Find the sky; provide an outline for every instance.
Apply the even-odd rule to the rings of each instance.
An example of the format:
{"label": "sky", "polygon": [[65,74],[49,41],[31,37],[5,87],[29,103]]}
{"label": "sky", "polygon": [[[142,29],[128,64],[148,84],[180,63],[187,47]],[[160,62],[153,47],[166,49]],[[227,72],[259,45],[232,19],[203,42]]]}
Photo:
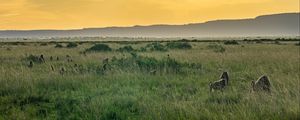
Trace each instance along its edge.
{"label": "sky", "polygon": [[260,15],[293,12],[299,12],[299,0],[0,0],[0,30],[18,30],[41,29],[73,29],[101,27],[120,26],[148,25],[157,24],[181,24],[205,22],[206,21],[222,19],[231,19],[252,18]]}

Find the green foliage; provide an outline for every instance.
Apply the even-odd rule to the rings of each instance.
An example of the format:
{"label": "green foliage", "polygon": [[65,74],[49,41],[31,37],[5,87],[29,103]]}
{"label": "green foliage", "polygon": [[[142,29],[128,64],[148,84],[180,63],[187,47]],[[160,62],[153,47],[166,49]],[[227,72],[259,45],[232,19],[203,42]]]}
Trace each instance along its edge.
{"label": "green foliage", "polygon": [[85,50],[88,52],[105,52],[112,51],[112,47],[111,49],[108,45],[104,44],[95,44],[95,45],[88,49]]}
{"label": "green foliage", "polygon": [[69,48],[74,48],[78,46],[78,44],[74,42],[69,42],[71,43],[68,43],[66,47]]}
{"label": "green foliage", "polygon": [[224,44],[227,45],[239,45],[238,41],[234,40],[228,40],[230,41],[225,41]]}
{"label": "green foliage", "polygon": [[138,101],[134,98],[130,97],[118,97],[112,101],[111,102],[106,109],[106,110],[103,114],[101,118],[101,119],[108,120],[119,120],[128,119],[128,116],[135,115],[139,115],[139,109],[140,109],[138,105]]}
{"label": "green foliage", "polygon": [[254,43],[261,44],[264,42],[259,40]]}
{"label": "green foliage", "polygon": [[155,51],[168,51],[166,47],[162,44],[158,42],[153,43],[148,44],[143,48],[141,48],[141,50],[145,50],[148,51],[146,50]]}
{"label": "green foliage", "polygon": [[140,50],[140,52],[146,52],[147,50],[147,48],[143,47],[141,47]]}
{"label": "green foliage", "polygon": [[191,45],[187,42],[170,42],[166,44],[167,47],[171,49],[192,49],[192,45]]}
{"label": "green foliage", "polygon": [[239,95],[226,95],[222,96],[211,96],[205,101],[208,103],[222,104],[233,105],[231,104],[236,104],[240,103],[241,99],[241,96]]}
{"label": "green foliage", "polygon": [[47,46],[49,44],[47,43],[41,43],[40,46]]}
{"label": "green foliage", "polygon": [[136,50],[131,46],[125,46],[123,47],[122,47],[118,49],[117,50],[117,51],[122,52],[132,52]]}
{"label": "green foliage", "polygon": [[190,65],[188,64],[181,63],[173,59],[168,57],[161,60],[158,60],[152,57],[147,57],[139,56],[135,53],[131,53],[132,57],[127,58],[113,59],[111,64],[117,68],[119,68],[125,70],[134,70],[143,71],[148,73],[153,70],[156,70],[160,72],[169,73],[182,73],[183,67],[187,67]]}
{"label": "green foliage", "polygon": [[30,55],[25,58],[25,60],[30,61],[37,63],[39,63],[40,62],[39,57],[40,56],[30,54]]}
{"label": "green foliage", "polygon": [[274,44],[278,45],[282,45],[282,44],[279,40],[275,40],[274,43]]}
{"label": "green foliage", "polygon": [[57,43],[55,46],[55,48],[63,48],[63,45]]}
{"label": "green foliage", "polygon": [[207,48],[213,50],[215,52],[219,53],[223,53],[227,50],[221,45],[217,44],[211,44],[207,46]]}

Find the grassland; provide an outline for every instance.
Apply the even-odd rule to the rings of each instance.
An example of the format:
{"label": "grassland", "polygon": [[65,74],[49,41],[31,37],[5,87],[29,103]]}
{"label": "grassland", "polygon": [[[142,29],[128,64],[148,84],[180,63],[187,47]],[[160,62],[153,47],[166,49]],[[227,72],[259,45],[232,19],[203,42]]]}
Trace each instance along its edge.
{"label": "grassland", "polygon": [[[190,42],[192,49],[169,49],[160,51],[160,49],[140,50],[151,42],[110,42],[105,44],[112,48],[112,51],[100,52],[83,52],[97,43],[77,43],[78,47],[70,48],[55,48],[57,43],[53,42],[42,43],[36,42],[4,43],[0,43],[0,119],[104,119],[165,119],[205,119],[231,119],[246,120],[271,119],[284,120],[300,118],[299,104],[300,98],[299,78],[300,68],[299,64],[300,56],[300,47],[295,45],[295,42],[291,41],[277,43],[269,42],[241,42],[237,45],[226,45],[220,42]],[[268,75],[272,85],[272,94],[262,92],[251,92],[251,81],[256,79],[262,75]],[[230,76],[230,85],[223,91],[209,92],[209,82],[216,81],[223,71],[228,71]],[[28,55],[45,55],[45,63],[34,63],[32,68],[27,67],[29,63]],[[131,46],[134,50],[130,52],[116,50],[125,46]],[[104,70],[102,61],[109,57],[108,67]],[[58,43],[66,47],[68,43]],[[54,56],[54,60],[50,62],[50,56]],[[61,68],[67,70],[61,74]],[[166,42],[158,44],[165,46]],[[66,60],[72,58],[72,63]],[[54,70],[49,67],[53,66]],[[152,73],[153,69],[156,73]]]}

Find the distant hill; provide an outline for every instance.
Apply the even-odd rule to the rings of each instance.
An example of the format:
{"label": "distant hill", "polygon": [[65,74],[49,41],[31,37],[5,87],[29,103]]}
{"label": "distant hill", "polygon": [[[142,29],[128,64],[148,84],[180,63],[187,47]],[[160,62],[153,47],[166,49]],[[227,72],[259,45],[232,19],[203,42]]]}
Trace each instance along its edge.
{"label": "distant hill", "polygon": [[266,15],[260,16],[253,19],[224,20],[209,21],[204,23],[198,23],[182,25],[157,25],[145,26],[123,27],[92,28],[79,29],[73,30],[29,30],[25,31],[17,30],[12,30],[0,31],[0,38],[10,38],[33,37],[94,37],[98,36],[121,37],[236,37],[245,36],[249,37],[254,36],[299,36],[299,23],[300,13],[285,13],[281,14]]}

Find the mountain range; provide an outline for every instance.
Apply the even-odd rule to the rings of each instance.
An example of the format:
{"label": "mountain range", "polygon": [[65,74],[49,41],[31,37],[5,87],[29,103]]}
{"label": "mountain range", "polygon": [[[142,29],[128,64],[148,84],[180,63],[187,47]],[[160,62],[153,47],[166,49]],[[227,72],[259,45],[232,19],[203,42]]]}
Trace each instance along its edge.
{"label": "mountain range", "polygon": [[67,30],[0,30],[0,38],[24,38],[31,37],[29,38],[42,37],[244,37],[267,36],[299,36],[299,25],[300,13],[282,13],[280,14],[264,15],[249,19],[222,20],[208,21],[209,22],[178,25],[157,25],[143,26],[121,27],[90,28]]}

